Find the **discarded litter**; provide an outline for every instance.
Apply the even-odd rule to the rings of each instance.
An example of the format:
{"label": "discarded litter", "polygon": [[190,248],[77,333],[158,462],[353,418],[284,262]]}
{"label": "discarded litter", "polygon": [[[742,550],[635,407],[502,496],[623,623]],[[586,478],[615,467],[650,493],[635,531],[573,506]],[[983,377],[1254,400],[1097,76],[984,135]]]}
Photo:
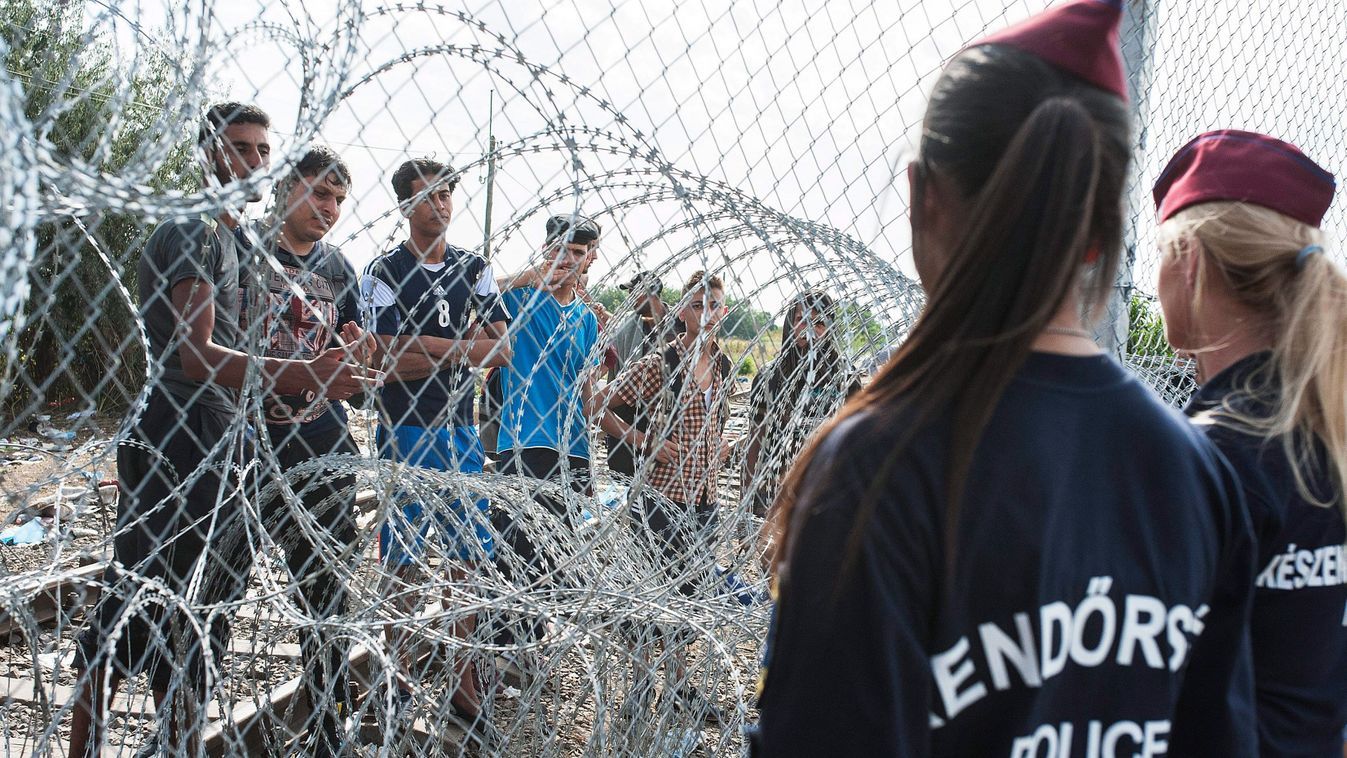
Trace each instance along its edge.
{"label": "discarded litter", "polygon": [[56,442],[65,442],[74,441],[76,434],[71,430],[63,430],[51,424],[51,415],[45,414],[35,416],[35,420],[28,425],[28,429]]}
{"label": "discarded litter", "polygon": [[40,519],[32,519],[20,525],[11,525],[0,531],[0,544],[12,545],[35,544],[44,541],[47,532]]}
{"label": "discarded litter", "polygon": [[[628,487],[610,483],[605,486],[597,495],[596,500],[610,510],[614,510],[627,500]],[[580,513],[583,526],[592,526],[598,523],[600,516],[587,508],[583,508]]]}
{"label": "discarded litter", "polygon": [[626,501],[629,488],[611,483],[607,485],[598,493],[597,500],[609,509],[615,509]]}
{"label": "discarded litter", "polygon": [[670,732],[665,732],[657,738],[656,749],[655,753],[665,755],[671,758],[681,758],[695,754],[702,741],[702,736],[700,732],[694,729],[677,729]]}
{"label": "discarded litter", "polygon": [[39,443],[35,438],[0,439],[0,465],[17,465],[38,462],[44,460],[43,456],[37,452]]}
{"label": "discarded litter", "polygon": [[737,573],[716,565],[716,575],[720,578],[726,594],[732,596],[742,605],[749,606],[766,602],[768,598],[765,592],[748,584]]}
{"label": "discarded litter", "polygon": [[73,665],[74,661],[74,650],[62,655],[54,652],[38,654],[36,660],[39,666],[48,671],[53,671],[59,667],[69,667]]}

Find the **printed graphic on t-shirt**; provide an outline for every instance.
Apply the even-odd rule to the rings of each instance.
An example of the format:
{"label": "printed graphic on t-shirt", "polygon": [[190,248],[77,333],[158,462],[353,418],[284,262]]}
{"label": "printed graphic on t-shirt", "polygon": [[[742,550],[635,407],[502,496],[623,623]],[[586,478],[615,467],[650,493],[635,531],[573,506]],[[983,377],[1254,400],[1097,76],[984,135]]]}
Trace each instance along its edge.
{"label": "printed graphic on t-shirt", "polygon": [[[311,358],[332,344],[338,313],[333,282],[325,276],[294,266],[282,265],[280,271],[270,270],[265,274],[267,280],[261,301],[250,308],[245,304],[244,313],[258,315],[263,343],[263,354],[269,357],[300,359]],[[330,402],[310,391],[300,395],[270,396],[263,402],[268,423],[307,423],[323,415],[329,408]]]}
{"label": "printed graphic on t-shirt", "polygon": [[[1183,667],[1195,638],[1202,633],[1209,607],[1172,604],[1152,595],[1126,592],[1124,588],[1115,588],[1112,576],[1090,578],[1083,597],[1071,602],[1059,599],[1034,609],[1015,613],[1008,623],[983,622],[977,625],[977,633],[961,636],[952,646],[930,658],[938,712],[931,715],[931,727],[939,729],[956,720],[961,712],[994,691],[1043,687],[1045,682],[1074,668],[1139,667],[1177,672]],[[1124,744],[1131,755],[1162,755],[1166,752],[1170,720],[1099,720],[1047,722],[1012,740],[1011,756],[1065,755],[1114,756]]]}
{"label": "printed graphic on t-shirt", "polygon": [[[490,264],[475,253],[451,246],[446,247],[444,262],[425,264],[402,245],[370,262],[359,284],[366,325],[375,333],[396,338],[432,338],[461,341],[470,337],[477,319],[482,323],[509,322],[509,313],[503,307]],[[428,377],[386,383],[378,394],[380,413],[390,426],[407,425],[428,428],[441,425],[468,426],[475,424],[474,393],[476,378],[466,364],[452,360]]]}
{"label": "printed graphic on t-shirt", "polygon": [[1257,577],[1255,587],[1279,590],[1298,590],[1306,588],[1331,587],[1347,584],[1347,546],[1336,544],[1314,547],[1301,547],[1293,543],[1286,546],[1285,551],[1274,555]]}

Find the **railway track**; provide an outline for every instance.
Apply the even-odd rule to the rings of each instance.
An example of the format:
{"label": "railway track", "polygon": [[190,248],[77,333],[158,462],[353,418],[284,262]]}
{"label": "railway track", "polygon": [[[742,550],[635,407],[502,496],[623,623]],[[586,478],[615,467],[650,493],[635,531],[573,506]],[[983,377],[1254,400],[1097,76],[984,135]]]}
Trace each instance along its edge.
{"label": "railway track", "polygon": [[[225,705],[213,699],[206,707],[207,724],[200,736],[203,751],[209,756],[260,755],[301,735],[312,712],[300,677],[296,676]],[[111,557],[106,553],[87,558],[83,566],[53,574],[25,592],[18,602],[0,606],[0,640],[9,646],[21,645],[32,632],[72,631],[80,629],[85,615],[98,602],[101,579]],[[16,705],[55,712],[72,701],[76,695],[76,687],[53,683],[48,670],[35,666],[29,676],[0,676],[0,713],[6,713]],[[302,653],[299,644],[267,642],[235,636],[229,642],[229,655],[258,661],[260,670],[278,664],[296,669]],[[403,743],[411,754],[436,752],[434,743],[441,743],[446,753],[458,754],[465,735],[452,724],[426,724],[420,718],[410,725]],[[377,711],[360,707],[360,701],[374,690],[373,656],[367,646],[357,644],[348,655],[347,666],[357,699],[355,713]],[[147,720],[154,717],[154,704],[145,692],[132,696],[122,691],[110,703],[111,716]],[[383,726],[368,718],[360,724],[357,740],[366,744],[381,744]],[[357,496],[357,513],[368,516],[375,504],[375,492],[366,490]],[[105,746],[103,756],[128,756],[140,747],[136,744]],[[270,616],[246,605],[237,614],[242,618],[265,622]],[[418,615],[431,616],[443,611],[438,603],[432,603]],[[41,725],[34,724],[27,750],[32,751]],[[419,661],[425,666],[435,651],[426,645]],[[68,651],[68,639],[58,646]]]}
{"label": "railway track", "polygon": [[[267,599],[255,602],[245,601],[233,614],[235,621],[222,686],[205,708],[199,737],[206,756],[292,754],[311,717],[295,629]],[[408,723],[389,722],[388,709],[370,695],[381,691],[377,684],[387,673],[389,661],[378,631],[357,640],[376,646],[374,650],[354,643],[346,662],[355,694],[353,712],[362,720],[348,726],[354,756],[371,755],[392,740],[386,755],[461,755],[471,738],[447,719],[442,688],[452,673],[444,670],[452,656],[446,648],[444,623],[431,621],[413,635],[422,635],[419,668],[426,665],[436,685],[418,696],[418,705]],[[83,616],[96,602],[108,555],[97,555],[24,588],[21,602],[0,603],[0,629],[11,648],[27,646],[51,658],[53,646],[61,655],[71,650],[71,638],[83,625]],[[502,719],[512,742],[518,737],[536,748],[566,739],[558,754],[604,751],[602,739],[624,739],[623,735],[595,737],[603,728],[612,733],[614,721],[597,722],[597,702],[585,700],[592,687],[623,687],[622,682],[563,681],[571,674],[550,658],[545,705],[529,701],[526,711],[520,685],[507,697],[520,703]],[[70,702],[76,693],[68,667],[52,671],[60,662],[29,668],[21,654],[9,672],[0,669],[0,740],[13,754],[62,754],[66,732],[50,725],[52,715]],[[109,704],[114,722],[104,756],[133,756],[153,731],[154,708],[146,687],[141,683],[130,697],[123,692]],[[359,533],[371,535],[378,514],[376,492],[369,490],[357,494],[356,510]],[[594,655],[582,632],[560,643],[580,677],[586,673],[574,661]],[[738,479],[727,468],[719,483],[726,502],[737,500]],[[283,587],[289,575],[279,573],[250,586]],[[256,572],[285,571],[270,558],[258,561]],[[444,616],[437,603],[430,603],[417,616]],[[366,617],[360,627],[366,635],[379,619]],[[509,755],[509,748],[465,754]],[[731,424],[741,433],[742,419],[736,415]],[[495,667],[508,670],[508,664],[496,658]],[[29,639],[36,625],[42,639]]]}

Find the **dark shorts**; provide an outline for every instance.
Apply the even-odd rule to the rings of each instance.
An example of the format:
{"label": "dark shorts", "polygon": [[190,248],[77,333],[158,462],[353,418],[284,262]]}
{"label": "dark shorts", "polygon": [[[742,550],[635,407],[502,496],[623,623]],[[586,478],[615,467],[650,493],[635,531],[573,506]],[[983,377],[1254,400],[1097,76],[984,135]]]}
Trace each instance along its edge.
{"label": "dark shorts", "polygon": [[[359,556],[354,555],[356,528],[354,517],[356,477],[352,474],[335,475],[329,469],[300,475],[287,474],[289,485],[298,497],[298,503],[278,495],[269,498],[261,510],[268,533],[284,553],[292,602],[310,619],[327,619],[346,612],[346,583]],[[350,643],[320,624],[302,625],[299,635],[304,668],[304,684],[310,702],[323,721],[339,727],[350,701],[348,659]],[[361,454],[344,424],[329,424],[317,430],[310,429],[301,434],[296,429],[270,428],[278,462],[285,472],[320,456],[332,454]],[[300,524],[315,524],[316,530]]]}
{"label": "dark shorts", "polygon": [[493,369],[488,375],[483,387],[478,416],[479,434],[486,456],[493,460],[498,458],[497,444],[499,439],[500,421],[503,403],[503,384],[500,369]]}
{"label": "dark shorts", "polygon": [[[550,448],[531,447],[520,450],[505,450],[500,454],[502,474],[516,474],[547,481],[568,481],[573,490],[581,494],[592,495],[592,484],[590,475],[591,461],[587,458],[569,455],[564,457],[557,451]],[[544,504],[560,516],[558,509],[549,502]],[[539,502],[552,500],[539,495]]]}
{"label": "dark shorts", "polygon": [[678,591],[685,596],[694,596],[698,583],[711,573],[714,565],[713,535],[717,521],[714,503],[692,505],[670,501],[655,497],[635,497],[628,510],[633,524],[639,530],[638,543],[646,545],[660,559],[669,578],[678,580]]}
{"label": "dark shorts", "polygon": [[[545,481],[567,481],[573,491],[582,494],[591,494],[590,459],[576,456],[562,456],[558,451],[547,448],[526,448],[521,450],[512,450],[503,452],[501,473],[507,475],[521,475]],[[493,508],[491,519],[504,544],[508,545],[527,569],[528,574],[534,577],[551,572],[553,563],[550,557],[536,546],[518,526],[512,513],[504,507]],[[539,491],[532,499],[563,520],[567,518],[565,501]],[[506,576],[516,581],[525,581],[508,560],[501,567]]]}
{"label": "dark shorts", "polygon": [[113,541],[114,566],[106,575],[108,587],[77,644],[76,666],[81,670],[110,666],[115,678],[148,673],[154,690],[167,690],[176,673],[199,689],[204,685],[203,633],[217,654],[223,654],[228,637],[227,623],[220,613],[198,628],[179,603],[158,604],[144,582],[126,578],[120,570],[138,577],[157,580],[180,598],[188,596],[190,579],[200,565],[203,579],[191,599],[193,605],[221,602],[234,588],[227,579],[232,565],[218,537],[238,532],[239,492],[231,466],[238,461],[238,447],[223,442],[230,422],[229,414],[193,403],[182,408],[179,402],[155,392],[117,453],[119,495],[117,525]]}
{"label": "dark shorts", "polygon": [[[299,503],[322,530],[318,537],[328,544],[319,546],[307,536],[308,531],[299,527],[299,514],[278,494],[268,499],[261,510],[268,532],[285,553],[291,576],[297,580],[318,575],[326,577],[332,573],[322,557],[325,553],[345,554],[356,541],[354,511],[356,481],[354,475],[333,476],[329,471],[300,476],[288,475],[289,484],[299,499]],[[344,424],[337,424],[314,433],[282,435],[273,431],[277,461],[283,471],[287,471],[314,458],[331,454],[361,455]],[[325,581],[303,582],[302,586],[320,588],[325,586]],[[321,618],[331,612],[315,607],[312,612]],[[334,589],[330,594],[335,598],[339,593]]]}

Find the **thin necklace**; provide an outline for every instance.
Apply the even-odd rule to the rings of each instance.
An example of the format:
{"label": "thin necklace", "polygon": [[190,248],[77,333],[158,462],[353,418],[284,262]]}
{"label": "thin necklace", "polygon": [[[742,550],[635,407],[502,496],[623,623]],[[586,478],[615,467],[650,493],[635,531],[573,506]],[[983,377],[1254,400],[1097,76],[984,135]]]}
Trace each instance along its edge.
{"label": "thin necklace", "polygon": [[1091,333],[1085,330],[1054,326],[1048,326],[1043,329],[1043,333],[1078,337],[1089,339],[1093,342],[1094,337]]}

